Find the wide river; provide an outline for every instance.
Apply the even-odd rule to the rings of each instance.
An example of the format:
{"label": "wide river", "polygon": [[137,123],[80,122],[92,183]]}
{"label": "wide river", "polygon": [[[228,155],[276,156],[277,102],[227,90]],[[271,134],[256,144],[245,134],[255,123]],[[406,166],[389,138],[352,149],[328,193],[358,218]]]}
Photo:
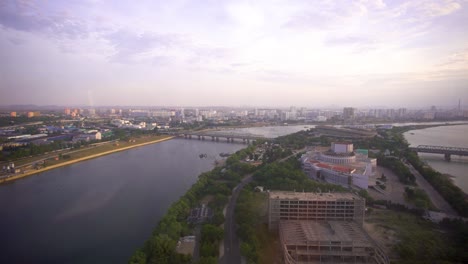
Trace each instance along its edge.
{"label": "wide river", "polygon": [[[468,148],[468,125],[459,125],[455,126],[446,126],[434,127],[425,129],[409,131],[403,134],[411,146],[424,145],[429,145],[455,147],[461,147]],[[453,182],[466,193],[468,193],[468,157],[463,157],[452,155],[450,162],[445,161],[443,154],[432,154],[422,153],[419,154],[420,158],[433,168],[441,173],[453,175]]]}
{"label": "wide river", "polygon": [[[0,263],[101,263],[125,263],[135,250],[142,245],[171,204],[184,194],[197,179],[198,174],[212,169],[221,152],[234,152],[244,147],[240,144],[182,139],[175,139],[129,150],[60,168],[22,179],[11,183],[0,185],[0,249]],[[457,126],[452,129],[448,127],[440,127],[435,134],[433,130],[415,130],[406,138],[413,144],[451,145],[468,147],[466,134],[468,126]],[[314,127],[313,125],[297,125],[293,126],[260,127],[229,130],[233,133],[247,133],[263,135],[271,138],[288,134]],[[427,160],[429,164],[439,170],[438,164],[442,164],[446,168],[453,168],[461,174],[447,170],[456,177],[455,182],[467,192],[468,186],[468,177],[459,176],[468,170],[467,164],[455,157],[451,163],[444,162],[443,157],[435,156]],[[207,158],[200,159],[198,155],[207,153]]]}
{"label": "wide river", "polygon": [[[224,152],[232,153],[244,147],[240,144],[192,140],[175,139],[117,153],[56,169],[0,186],[0,249],[0,263],[126,263],[134,250],[143,245],[155,226],[171,204],[184,194],[197,179],[198,175],[213,168],[215,159],[220,160],[219,153]],[[207,154],[207,158],[199,159],[200,153]]]}

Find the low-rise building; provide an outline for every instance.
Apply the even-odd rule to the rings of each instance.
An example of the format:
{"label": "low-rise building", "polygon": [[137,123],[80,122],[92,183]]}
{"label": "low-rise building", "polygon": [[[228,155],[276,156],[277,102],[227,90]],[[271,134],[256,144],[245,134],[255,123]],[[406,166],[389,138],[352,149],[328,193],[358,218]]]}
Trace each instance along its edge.
{"label": "low-rise building", "polygon": [[331,150],[324,151],[320,148],[315,148],[303,155],[301,158],[303,169],[308,176],[314,180],[323,181],[334,184],[340,185],[347,188],[357,187],[362,189],[366,189],[370,186],[375,185],[377,159],[368,159],[368,150],[360,149],[354,151],[352,143],[332,143]]}
{"label": "low-rise building", "polygon": [[87,133],[75,135],[72,140],[74,142],[84,141],[88,142],[90,141],[101,140],[102,138],[102,136],[100,132],[94,132],[90,133]]}

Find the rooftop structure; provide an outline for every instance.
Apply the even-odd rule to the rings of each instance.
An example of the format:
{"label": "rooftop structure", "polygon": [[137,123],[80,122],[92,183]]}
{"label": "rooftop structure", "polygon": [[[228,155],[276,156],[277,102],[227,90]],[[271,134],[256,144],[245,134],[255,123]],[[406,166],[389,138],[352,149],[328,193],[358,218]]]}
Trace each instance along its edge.
{"label": "rooftop structure", "polygon": [[352,153],[353,151],[353,145],[352,143],[344,142],[333,142],[332,145],[331,150],[335,153]]}
{"label": "rooftop structure", "polygon": [[180,238],[176,246],[176,252],[180,254],[193,255],[195,247],[196,241],[196,237],[194,236],[186,236]]}
{"label": "rooftop structure", "polygon": [[350,221],[294,221],[282,220],[279,224],[279,231],[281,243],[283,250],[285,263],[289,264],[296,263],[381,263],[389,263],[389,260],[383,252],[357,223]]}
{"label": "rooftop structure", "polygon": [[348,188],[357,187],[362,189],[366,189],[375,184],[376,159],[368,159],[368,150],[359,149],[354,152],[353,145],[350,143],[340,142],[331,143],[331,149],[327,151],[319,150],[311,151],[302,156],[301,158],[304,171],[308,174],[310,178],[335,184]]}

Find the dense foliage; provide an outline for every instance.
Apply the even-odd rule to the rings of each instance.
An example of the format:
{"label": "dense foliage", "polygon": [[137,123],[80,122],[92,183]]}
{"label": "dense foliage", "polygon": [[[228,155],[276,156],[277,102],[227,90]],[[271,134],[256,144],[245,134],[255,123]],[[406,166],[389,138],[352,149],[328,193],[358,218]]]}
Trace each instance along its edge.
{"label": "dense foliage", "polygon": [[235,212],[235,219],[238,226],[238,231],[237,233],[241,241],[242,241],[240,245],[241,254],[247,259],[247,263],[258,263],[258,250],[259,244],[255,234],[256,227],[261,223],[261,217],[260,212],[256,206],[255,201],[255,193],[248,189],[252,188],[246,188],[242,190],[237,201]]}
{"label": "dense foliage", "polygon": [[377,158],[377,164],[380,166],[385,167],[393,171],[398,177],[399,181],[405,184],[415,185],[416,178],[415,177],[409,170],[399,159],[392,157],[386,157],[380,154]]}
{"label": "dense foliage", "polygon": [[201,199],[207,196],[213,196],[212,201],[207,205],[214,211],[214,215],[210,223],[204,224],[201,229],[200,255],[199,264],[204,264],[217,263],[219,243],[223,236],[223,230],[217,226],[224,222],[224,217],[222,211],[227,202],[232,189],[237,185],[243,175],[252,171],[254,167],[240,161],[253,152],[254,147],[250,146],[231,155],[226,161],[226,166],[214,168],[212,171],[201,174],[197,182],[176,202],[171,206],[155,228],[152,235],[142,248],[136,251],[129,261],[130,264],[191,263],[191,257],[176,253],[176,244],[180,237],[192,234],[194,226],[188,225],[187,220],[190,209],[197,206],[201,203]]}
{"label": "dense foliage", "polygon": [[405,194],[406,198],[414,204],[417,208],[426,209],[434,209],[434,206],[433,206],[429,197],[425,191],[419,188],[415,188],[407,187],[405,189]]}
{"label": "dense foliage", "polygon": [[300,131],[296,133],[290,135],[284,136],[279,137],[275,139],[275,142],[280,144],[282,146],[287,148],[296,149],[301,149],[305,147],[305,146],[316,145],[322,143],[321,141],[325,140],[325,137],[319,138],[313,136],[313,132],[310,130],[306,130],[308,131]]}
{"label": "dense foliage", "polygon": [[468,206],[467,195],[446,176],[436,171],[429,167],[424,165],[419,159],[416,153],[412,152],[408,152],[406,156],[407,159],[421,175],[425,178],[454,209],[462,216],[467,217],[468,215]]}
{"label": "dense foliage", "polygon": [[302,170],[300,162],[294,157],[292,157],[283,162],[277,162],[265,165],[253,174],[254,184],[263,186],[267,189],[272,190],[306,191],[307,192],[320,191],[324,192],[329,191],[345,191],[343,187],[336,185],[317,182],[308,178]]}

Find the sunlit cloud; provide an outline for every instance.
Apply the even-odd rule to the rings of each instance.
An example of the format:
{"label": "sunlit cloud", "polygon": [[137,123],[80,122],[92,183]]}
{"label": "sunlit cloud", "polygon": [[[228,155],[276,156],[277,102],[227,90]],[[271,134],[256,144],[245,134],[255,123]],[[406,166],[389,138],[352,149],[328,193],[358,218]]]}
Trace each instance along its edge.
{"label": "sunlit cloud", "polygon": [[[0,87],[3,93],[12,96],[2,97],[1,104],[14,103],[63,104],[80,103],[87,104],[86,100],[75,102],[63,87],[81,87],[93,90],[97,98],[95,104],[124,104],[131,99],[134,104],[146,102],[148,96],[160,96],[164,89],[176,90],[188,96],[183,100],[169,94],[166,103],[176,105],[189,102],[189,97],[204,103],[236,105],[246,103],[231,94],[234,88],[241,94],[265,95],[270,92],[269,85],[275,86],[275,93],[263,98],[249,97],[252,103],[292,105],[307,102],[307,98],[321,97],[320,102],[326,104],[330,89],[343,95],[340,100],[346,103],[345,98],[358,101],[361,94],[373,94],[371,87],[404,92],[401,87],[411,87],[414,93],[424,93],[425,87],[430,86],[433,91],[440,87],[441,94],[446,84],[462,87],[468,85],[467,44],[468,5],[467,1],[441,0],[387,1],[382,0],[330,1],[283,0],[257,1],[139,1],[131,4],[125,1],[18,1],[9,0],[0,2],[0,56],[8,67],[2,70]],[[199,98],[195,96],[201,85],[207,94],[217,94],[220,98]],[[400,96],[396,92],[393,97],[388,95],[381,103],[398,104]],[[38,89],[51,90],[51,96],[38,97],[30,96]],[[454,92],[467,99],[468,95],[457,87]],[[135,92],[130,94],[124,91],[129,83]],[[296,95],[302,98],[291,97],[286,95]],[[106,97],[112,90],[112,97]]]}

